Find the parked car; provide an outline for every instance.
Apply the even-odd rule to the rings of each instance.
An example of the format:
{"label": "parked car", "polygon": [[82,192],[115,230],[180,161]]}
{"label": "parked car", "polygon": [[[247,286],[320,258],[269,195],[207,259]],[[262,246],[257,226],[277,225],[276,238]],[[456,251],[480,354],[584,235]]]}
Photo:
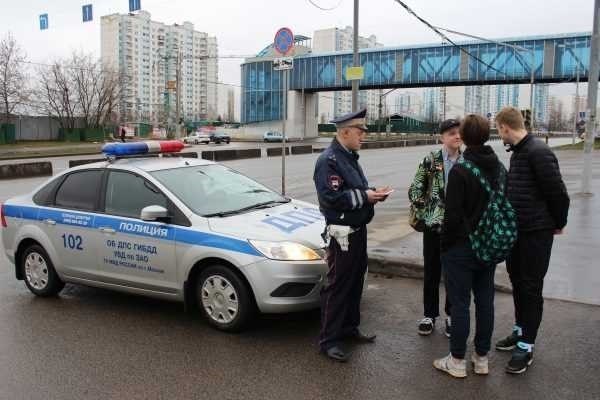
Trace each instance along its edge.
{"label": "parked car", "polygon": [[210,141],[210,136],[207,134],[199,132],[194,132],[187,136],[187,137],[183,138],[184,143],[193,144],[197,144],[201,143],[208,144]]}
{"label": "parked car", "polygon": [[251,321],[256,312],[285,313],[319,307],[319,293],[326,281],[325,245],[321,237],[325,221],[315,205],[284,197],[230,168],[207,160],[174,157],[138,158],[158,146],[162,152],[177,151],[178,143],[162,142],[110,143],[102,151],[114,159],[68,169],[51,178],[32,193],[12,198],[0,206],[0,235],[8,259],[14,264],[13,276],[23,281],[33,294],[43,297],[56,296],[68,282],[183,302],[191,309],[197,308],[215,328],[228,331],[238,331]]}
{"label": "parked car", "polygon": [[216,132],[210,135],[210,141],[216,144],[224,143],[229,144],[231,140],[230,136],[224,133],[220,132]]}
{"label": "parked car", "polygon": [[279,142],[283,141],[283,137],[282,133],[274,131],[269,131],[264,133],[263,138],[264,142]]}

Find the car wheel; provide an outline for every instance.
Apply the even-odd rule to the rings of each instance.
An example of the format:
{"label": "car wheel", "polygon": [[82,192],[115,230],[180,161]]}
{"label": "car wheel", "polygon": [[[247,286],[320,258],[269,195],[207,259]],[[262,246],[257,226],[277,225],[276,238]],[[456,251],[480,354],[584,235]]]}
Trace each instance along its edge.
{"label": "car wheel", "polygon": [[228,140],[227,139],[226,144],[229,144],[230,142],[230,140]]}
{"label": "car wheel", "polygon": [[197,282],[197,287],[196,291],[197,299],[201,311],[211,325],[222,331],[235,332],[241,331],[247,324],[254,314],[256,309],[252,294],[243,281],[230,269],[221,265],[214,265],[202,271]]}
{"label": "car wheel", "polygon": [[34,244],[26,248],[21,257],[21,268],[23,269],[26,285],[31,292],[36,295],[42,297],[47,297],[56,295],[62,290],[65,284],[58,276],[50,259],[46,252],[40,245]]}

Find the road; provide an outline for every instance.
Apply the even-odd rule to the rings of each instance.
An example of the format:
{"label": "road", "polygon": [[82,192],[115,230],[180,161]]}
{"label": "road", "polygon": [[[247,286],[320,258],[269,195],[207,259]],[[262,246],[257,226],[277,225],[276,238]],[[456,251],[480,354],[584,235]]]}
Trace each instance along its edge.
{"label": "road", "polygon": [[[495,399],[594,400],[600,398],[600,358],[597,350],[600,346],[600,307],[550,300],[546,302],[544,322],[536,348],[536,363],[525,376],[513,377],[502,372],[508,355],[491,352],[491,375],[486,378],[471,375],[464,381],[454,380],[434,370],[431,365],[433,359],[448,352],[448,342],[440,330],[427,339],[417,336],[415,322],[421,311],[421,283],[417,281],[370,276],[363,301],[363,330],[378,333],[377,344],[353,348],[352,361],[346,365],[336,364],[317,354],[316,338],[319,328],[319,312],[261,316],[249,331],[238,335],[225,334],[214,330],[194,314],[186,314],[179,304],[78,286],[68,285],[58,298],[40,299],[30,294],[22,282],[16,280],[3,255],[0,270],[0,399],[133,399],[405,399],[468,398]],[[401,223],[398,214],[406,211],[405,192],[417,162],[429,148],[412,148],[364,151],[361,160],[372,183],[378,185],[391,184],[400,192],[380,207],[373,229]],[[290,195],[314,202],[311,176],[316,154],[288,158]],[[279,158],[231,162],[227,164],[275,188],[279,185]],[[496,299],[496,340],[508,333],[512,322],[512,297],[498,293]],[[0,183],[0,197],[5,198],[32,189],[42,178]],[[57,172],[66,167],[66,160],[53,160]]]}
{"label": "road", "polygon": [[[414,147],[368,150],[362,151],[360,161],[372,186],[391,186],[397,190],[386,202],[378,205],[376,215],[369,227],[369,247],[394,251],[400,239],[413,232],[407,223],[408,205],[406,194],[418,163],[428,151],[434,150],[438,146],[421,146]],[[600,274],[588,262],[575,269],[569,261],[552,267],[549,274],[557,277],[545,289],[546,296],[600,303],[595,284],[600,283]],[[287,193],[291,197],[313,203],[317,202],[312,176],[314,165],[318,154],[302,155],[286,157]],[[281,189],[281,157],[264,157],[259,159],[238,160],[223,163],[237,170],[276,190]],[[44,182],[47,178],[33,178],[0,182],[0,202],[17,194],[25,193]],[[577,192],[579,168],[575,162],[568,162],[562,167],[567,181],[571,193]],[[89,156],[63,158],[50,158],[55,173],[59,173],[68,167],[68,160],[76,158],[91,158]],[[501,142],[496,141],[491,143],[501,159],[508,165],[509,155],[503,148]],[[566,236],[557,238],[557,247],[572,242],[572,238]],[[552,139],[551,145],[569,144],[571,139]],[[586,260],[593,259],[592,255],[597,253],[600,258],[600,248],[591,248],[591,254],[584,256]],[[194,149],[203,150],[207,145],[197,145]],[[209,147],[228,148],[227,144]],[[253,143],[252,146],[264,147],[265,144]],[[575,294],[573,288],[577,288],[580,292]],[[583,214],[582,219],[587,218],[588,214]],[[327,139],[322,139],[324,146]]]}
{"label": "road", "polygon": [[[448,352],[448,341],[440,330],[427,339],[417,336],[415,322],[421,310],[419,281],[370,277],[363,301],[363,330],[378,333],[377,344],[354,348],[351,361],[346,365],[336,364],[317,354],[316,338],[319,330],[319,314],[315,312],[261,317],[249,331],[236,335],[217,332],[196,316],[184,313],[180,304],[68,285],[59,298],[36,299],[5,267],[0,270],[0,399],[20,400],[143,399],[259,399],[263,400],[328,399],[364,400],[407,399],[490,399],[597,400],[600,396],[600,366],[599,347],[600,307],[549,300],[545,306],[546,313],[536,348],[536,362],[526,376],[512,377],[502,371],[509,355],[491,352],[491,375],[486,378],[471,375],[464,381],[455,380],[432,369],[431,360]],[[496,341],[510,330],[512,318],[512,298],[504,293],[496,296]]]}

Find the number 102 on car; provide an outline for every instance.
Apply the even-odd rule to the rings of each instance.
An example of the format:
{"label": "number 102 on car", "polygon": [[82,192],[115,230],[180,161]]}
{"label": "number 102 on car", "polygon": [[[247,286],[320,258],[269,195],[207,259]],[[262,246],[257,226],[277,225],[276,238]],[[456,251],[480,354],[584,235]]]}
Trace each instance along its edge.
{"label": "number 102 on car", "polygon": [[78,235],[64,234],[62,235],[63,243],[64,247],[73,250],[83,250],[82,243],[82,237]]}

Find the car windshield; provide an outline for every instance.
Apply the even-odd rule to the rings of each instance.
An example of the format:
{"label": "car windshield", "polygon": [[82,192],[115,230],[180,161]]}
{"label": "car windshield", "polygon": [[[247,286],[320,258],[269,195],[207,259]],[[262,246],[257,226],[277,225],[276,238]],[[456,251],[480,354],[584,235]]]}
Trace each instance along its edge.
{"label": "car windshield", "polygon": [[196,214],[207,217],[231,215],[252,209],[274,206],[281,203],[286,203],[290,200],[234,170],[218,164],[198,166],[155,171],[150,173]]}

